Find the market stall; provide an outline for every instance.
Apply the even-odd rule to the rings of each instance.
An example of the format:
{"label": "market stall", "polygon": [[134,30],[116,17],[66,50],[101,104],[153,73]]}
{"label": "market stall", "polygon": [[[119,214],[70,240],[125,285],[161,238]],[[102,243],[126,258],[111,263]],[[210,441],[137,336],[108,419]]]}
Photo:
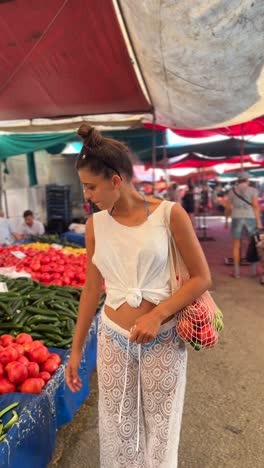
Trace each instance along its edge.
{"label": "market stall", "polygon": [[0,277],[0,412],[13,403],[18,403],[13,412],[11,410],[0,419],[0,467],[17,468],[21,466],[21,457],[27,468],[46,467],[52,456],[56,441],[56,431],[61,425],[70,421],[77,410],[89,394],[89,378],[96,365],[97,329],[98,315],[104,301],[104,291],[98,305],[97,312],[86,340],[79,372],[83,385],[81,391],[73,394],[65,383],[65,368],[68,361],[77,314],[79,300],[85,277],[86,255],[84,249],[75,249],[71,247],[55,247],[45,243],[37,243],[27,246],[0,247],[0,272],[7,274]]}
{"label": "market stall", "polygon": [[30,468],[45,468],[51,459],[55,447],[56,439],[56,431],[61,425],[70,421],[77,410],[90,393],[89,382],[91,374],[95,367],[96,363],[96,347],[97,317],[96,317],[89,333],[84,349],[79,373],[83,383],[82,389],[77,393],[72,393],[66,385],[64,375],[66,366],[69,356],[69,351],[53,348],[48,348],[51,352],[56,351],[62,358],[62,363],[53,377],[39,395],[33,395],[18,393],[12,393],[0,396],[0,402],[2,408],[14,402],[19,402],[19,418],[17,422],[9,431],[7,436],[0,446],[0,467],[21,468],[21,460],[23,460],[23,466]]}

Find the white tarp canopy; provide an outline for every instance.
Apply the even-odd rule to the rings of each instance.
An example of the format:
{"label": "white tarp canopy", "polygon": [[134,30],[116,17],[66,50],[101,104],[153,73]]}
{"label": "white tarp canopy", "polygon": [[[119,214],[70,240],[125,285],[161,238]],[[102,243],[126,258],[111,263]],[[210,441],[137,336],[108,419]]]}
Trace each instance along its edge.
{"label": "white tarp canopy", "polygon": [[154,105],[157,111],[157,121],[171,127],[182,128],[196,128],[225,126],[247,121],[264,114],[264,0],[159,0],[119,0],[141,69]]}

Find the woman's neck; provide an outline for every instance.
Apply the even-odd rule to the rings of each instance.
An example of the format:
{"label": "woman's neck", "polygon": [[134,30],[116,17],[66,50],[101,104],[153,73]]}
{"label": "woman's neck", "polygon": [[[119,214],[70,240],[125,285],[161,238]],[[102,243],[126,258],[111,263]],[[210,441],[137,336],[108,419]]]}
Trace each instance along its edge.
{"label": "woman's neck", "polygon": [[133,212],[140,202],[142,202],[143,198],[141,194],[137,191],[133,185],[134,184],[128,184],[123,188],[121,189],[120,193],[120,197],[114,205],[112,211],[114,214],[123,215],[127,215],[132,212]]}

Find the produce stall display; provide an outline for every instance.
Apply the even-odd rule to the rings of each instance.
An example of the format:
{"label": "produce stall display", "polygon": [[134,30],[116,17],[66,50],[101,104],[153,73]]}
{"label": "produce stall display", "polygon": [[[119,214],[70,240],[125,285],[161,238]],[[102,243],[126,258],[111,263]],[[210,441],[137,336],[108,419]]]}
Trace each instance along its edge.
{"label": "produce stall display", "polygon": [[[60,348],[70,348],[75,326],[81,289],[72,287],[62,287],[54,285],[45,286],[39,282],[25,278],[9,279],[0,275],[0,282],[5,282],[9,291],[0,293],[0,335],[5,334],[9,334],[15,337],[22,332],[30,334],[34,340],[42,340],[45,345]],[[97,311],[101,310],[105,297],[103,291],[98,306]]]}
{"label": "produce stall display", "polygon": [[[13,409],[18,412],[18,419],[7,431],[4,439],[0,444],[0,468],[20,468],[24,466],[28,468],[46,468],[51,459],[55,448],[56,438],[56,431],[61,425],[71,421],[75,413],[89,394],[89,378],[96,365],[97,327],[98,316],[95,316],[84,347],[79,373],[83,383],[81,390],[77,393],[72,393],[65,383],[65,370],[69,357],[70,350],[49,348],[49,353],[55,353],[59,355],[62,361],[59,367],[39,394],[17,393],[17,392],[0,395],[0,411],[14,403],[19,403],[18,407]],[[10,419],[10,413],[5,415],[3,420],[6,425]]]}
{"label": "produce stall display", "polygon": [[[97,332],[98,313],[95,317],[84,347],[79,374],[84,384],[79,393],[72,393],[67,386],[65,380],[65,370],[69,357],[76,320],[81,291],[85,281],[86,255],[84,249],[76,249],[72,246],[60,247],[42,243],[32,245],[22,245],[6,247],[0,247],[0,270],[6,274],[0,276],[0,433],[0,467],[17,468],[21,466],[21,458],[26,468],[45,468],[51,459],[55,447],[56,431],[62,424],[70,421],[77,410],[89,394],[89,378],[96,364]],[[13,272],[17,275],[26,272],[32,278],[14,278],[6,276]],[[97,310],[99,312],[104,302],[105,294],[103,290]]]}
{"label": "produce stall display", "polygon": [[39,394],[60,366],[61,359],[58,353],[50,353],[47,347],[39,340],[33,340],[32,336],[26,333],[20,333],[16,338],[10,335],[5,334],[0,337],[0,395],[16,392],[35,394]]}
{"label": "produce stall display", "polygon": [[85,280],[85,275],[87,258],[85,253],[80,254],[68,253],[61,249],[51,247],[47,250],[37,250],[21,245],[15,245],[6,247],[0,246],[0,268],[12,267],[18,272],[24,271],[30,274],[32,278],[45,284],[55,284],[61,286],[70,286],[83,287]]}

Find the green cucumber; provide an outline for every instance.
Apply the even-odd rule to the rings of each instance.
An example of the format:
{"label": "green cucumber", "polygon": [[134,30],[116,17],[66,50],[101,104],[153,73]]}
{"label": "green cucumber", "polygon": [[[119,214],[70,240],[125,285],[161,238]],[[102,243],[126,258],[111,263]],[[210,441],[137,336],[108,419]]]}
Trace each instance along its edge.
{"label": "green cucumber", "polygon": [[72,337],[64,339],[57,343],[57,347],[59,348],[62,347],[62,348],[67,345],[71,345],[72,343]]}
{"label": "green cucumber", "polygon": [[45,332],[49,332],[51,333],[55,331],[55,333],[61,334],[61,331],[59,329],[55,329],[54,325],[45,325],[40,324],[32,326],[32,331],[37,332],[41,331]]}
{"label": "green cucumber", "polygon": [[48,337],[47,338],[55,343],[62,340],[62,338],[59,334],[53,333],[46,333],[45,332],[44,337]]}
{"label": "green cucumber", "polygon": [[53,322],[57,322],[57,317],[48,316],[41,314],[37,315],[35,315],[31,316],[27,322],[27,325],[32,325],[40,323],[44,324],[45,323],[49,324]]}
{"label": "green cucumber", "polygon": [[27,305],[26,310],[32,314],[48,316],[53,316],[53,317],[57,315],[55,311],[53,310],[48,309],[44,309],[32,306],[28,306]]}
{"label": "green cucumber", "polygon": [[9,323],[1,323],[0,328],[3,329],[14,329],[14,330],[18,329],[22,329],[24,325],[12,322],[7,322]]}

